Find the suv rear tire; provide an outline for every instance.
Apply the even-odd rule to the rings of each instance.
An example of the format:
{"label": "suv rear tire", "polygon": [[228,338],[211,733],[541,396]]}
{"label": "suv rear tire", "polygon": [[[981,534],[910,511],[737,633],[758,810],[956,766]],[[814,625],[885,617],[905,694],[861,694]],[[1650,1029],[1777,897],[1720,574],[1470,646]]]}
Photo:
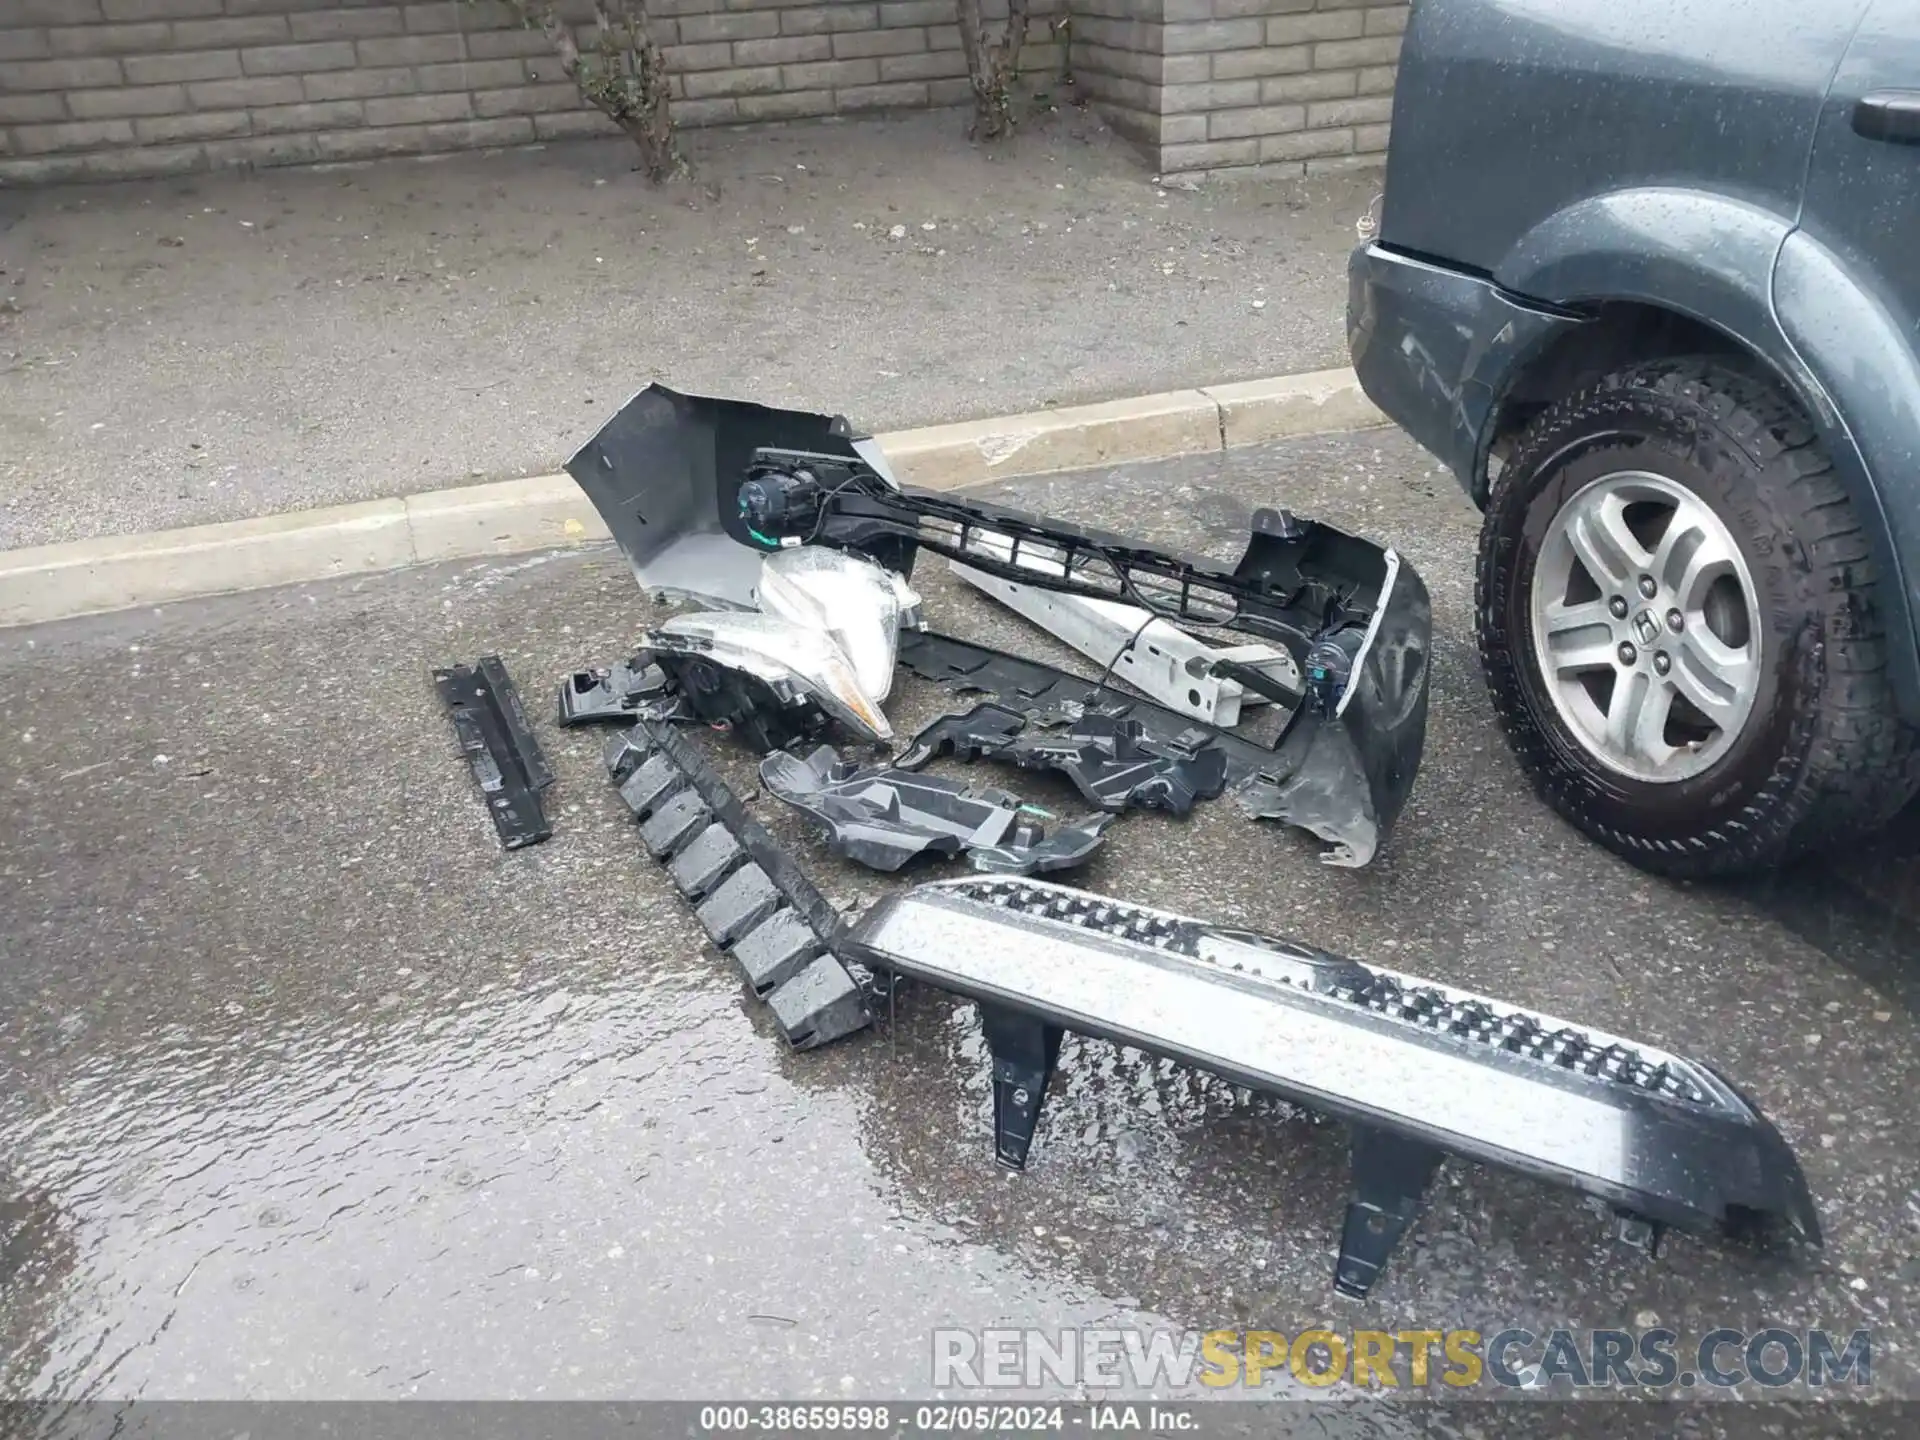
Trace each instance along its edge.
{"label": "suv rear tire", "polygon": [[1542,797],[1583,832],[1645,869],[1677,877],[1763,870],[1833,838],[1879,827],[1920,785],[1914,733],[1897,718],[1887,675],[1887,643],[1872,559],[1858,519],[1813,428],[1778,384],[1713,357],[1662,361],[1621,371],[1547,409],[1529,426],[1491,491],[1481,532],[1476,593],[1478,646],[1495,709],[1516,756]]}

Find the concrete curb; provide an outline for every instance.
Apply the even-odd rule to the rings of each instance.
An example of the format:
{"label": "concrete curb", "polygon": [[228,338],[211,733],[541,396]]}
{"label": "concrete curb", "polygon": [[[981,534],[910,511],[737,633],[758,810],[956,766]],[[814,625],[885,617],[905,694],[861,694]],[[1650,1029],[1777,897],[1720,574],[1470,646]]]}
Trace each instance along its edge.
{"label": "concrete curb", "polygon": [[[607,539],[604,523],[567,475],[553,474],[141,535],[124,535],[0,552],[0,628],[452,559],[523,553]],[[962,488],[1018,476],[1202,453],[1254,442],[1386,423],[1346,368],[891,433],[878,437],[902,481],[931,488]]]}

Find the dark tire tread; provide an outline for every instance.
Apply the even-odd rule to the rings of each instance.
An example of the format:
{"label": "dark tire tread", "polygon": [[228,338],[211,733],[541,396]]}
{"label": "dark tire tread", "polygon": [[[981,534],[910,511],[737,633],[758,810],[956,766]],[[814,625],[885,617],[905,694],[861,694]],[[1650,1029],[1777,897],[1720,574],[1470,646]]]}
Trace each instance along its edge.
{"label": "dark tire tread", "polygon": [[1896,712],[1889,673],[1889,644],[1871,551],[1856,512],[1810,422],[1776,381],[1732,366],[1724,357],[1689,357],[1647,363],[1623,370],[1540,413],[1524,433],[1488,497],[1489,517],[1583,426],[1606,422],[1628,400],[1643,413],[1696,436],[1700,447],[1741,451],[1760,478],[1754,498],[1769,512],[1797,569],[1800,598],[1820,639],[1807,648],[1815,700],[1797,708],[1779,761],[1734,817],[1683,840],[1637,835],[1602,822],[1555,760],[1512,678],[1510,652],[1497,609],[1497,536],[1491,523],[1482,530],[1475,599],[1480,655],[1499,720],[1520,763],[1543,798],[1581,830],[1644,868],[1681,877],[1761,870],[1883,825],[1920,787],[1920,743]]}

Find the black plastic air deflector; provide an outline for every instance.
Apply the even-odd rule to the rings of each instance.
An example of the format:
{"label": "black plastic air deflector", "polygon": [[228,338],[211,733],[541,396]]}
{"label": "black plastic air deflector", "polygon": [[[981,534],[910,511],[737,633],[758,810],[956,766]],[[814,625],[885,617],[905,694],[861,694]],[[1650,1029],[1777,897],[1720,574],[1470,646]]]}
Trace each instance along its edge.
{"label": "black plastic air deflector", "polygon": [[840,914],[746,809],[742,801],[687,739],[667,722],[640,722],[610,740],[603,755],[609,775],[634,817],[648,853],[663,866],[716,947],[731,957],[756,996],[764,999],[784,1037],[797,1049],[815,1048],[866,1027],[872,1019],[864,989],[835,953],[843,934]]}

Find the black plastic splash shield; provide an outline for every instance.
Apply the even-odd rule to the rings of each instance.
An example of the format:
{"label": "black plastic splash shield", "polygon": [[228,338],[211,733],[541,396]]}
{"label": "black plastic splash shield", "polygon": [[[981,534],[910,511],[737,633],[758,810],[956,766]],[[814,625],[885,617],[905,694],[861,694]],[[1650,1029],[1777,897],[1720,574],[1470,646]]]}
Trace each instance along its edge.
{"label": "black plastic splash shield", "polygon": [[610,777],[637,821],[646,850],[663,866],[717,948],[729,955],[756,995],[765,1000],[782,1034],[797,1049],[816,1048],[871,1024],[866,992],[836,953],[844,935],[840,916],[687,739],[668,724],[642,721],[608,741],[603,757]]}
{"label": "black plastic splash shield", "polygon": [[515,849],[545,840],[553,833],[544,813],[541,791],[553,783],[554,775],[530,727],[520,696],[499,656],[487,656],[472,667],[460,665],[434,669],[433,676],[439,697],[448,709],[458,742],[485,800],[504,848]]}
{"label": "black plastic splash shield", "polygon": [[1334,1282],[1342,1293],[1364,1296],[1417,1212],[1427,1182],[1442,1155],[1454,1154],[1597,1197],[1615,1210],[1623,1237],[1652,1249],[1662,1226],[1701,1232],[1743,1229],[1758,1219],[1779,1222],[1817,1246],[1821,1228],[1798,1162],[1776,1129],[1736,1090],[1705,1065],[1489,998],[1280,940],[1028,879],[973,878],[928,884],[884,898],[849,930],[848,954],[868,963],[977,1001],[994,1066],[996,1155],[1013,1168],[1024,1165],[1062,1032],[1072,1030],[1214,1072],[1234,1082],[1345,1120],[1352,1126],[1354,1181]]}
{"label": "black plastic splash shield", "polygon": [[968,762],[985,755],[1027,769],[1060,771],[1072,782],[1088,802],[1114,813],[1132,806],[1186,816],[1197,801],[1215,799],[1224,789],[1227,770],[1226,755],[1198,725],[1179,737],[1157,737],[1138,719],[1089,712],[1037,716],[983,703],[963,713],[940,717],[921,730],[899,764],[910,770],[944,753]]}
{"label": "black plastic splash shield", "polygon": [[843,762],[831,746],[821,746],[805,759],[777,750],[761,761],[760,776],[768,792],[810,817],[825,832],[830,852],[882,872],[894,872],[921,854],[952,856],[965,852],[976,870],[1023,875],[1065,870],[1082,865],[1099,845],[1110,815],[1102,815],[1046,833],[1029,806],[1009,792],[885,766],[859,766]]}
{"label": "black plastic splash shield", "polygon": [[[1357,676],[1346,715],[1325,714],[1304,703],[1292,716],[1272,750],[1231,732],[1202,725],[1190,717],[1047,665],[925,630],[900,635],[898,662],[914,673],[954,691],[988,695],[1027,722],[995,748],[980,747],[979,752],[1030,763],[1005,752],[1028,728],[1067,735],[1094,714],[1103,726],[1137,725],[1140,737],[1170,752],[1216,750],[1224,759],[1226,786],[1249,816],[1297,825],[1333,845],[1321,858],[1330,864],[1353,868],[1370,862],[1405,802],[1417,764],[1424,727],[1425,688],[1410,701],[1422,712],[1410,732],[1375,705],[1384,693]],[[937,720],[918,739],[941,743],[951,736]],[[1043,746],[1033,750],[1036,758],[1049,755]],[[906,759],[919,759],[917,745]]]}

